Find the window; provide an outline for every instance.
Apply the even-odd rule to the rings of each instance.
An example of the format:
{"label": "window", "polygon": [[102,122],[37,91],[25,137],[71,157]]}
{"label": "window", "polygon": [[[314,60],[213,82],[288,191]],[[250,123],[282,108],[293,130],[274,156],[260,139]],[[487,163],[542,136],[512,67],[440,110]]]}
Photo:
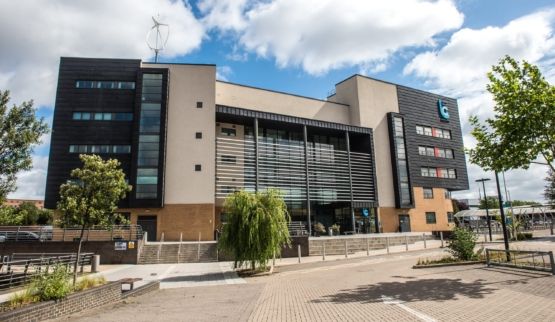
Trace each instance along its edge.
{"label": "window", "polygon": [[200,170],[201,172],[201,165],[200,164],[196,164],[195,167],[195,171],[199,172]]}
{"label": "window", "polygon": [[197,109],[198,108],[202,108],[203,106],[203,102],[198,101],[196,104]]}
{"label": "window", "polygon": [[426,147],[419,146],[418,148],[419,152],[419,155],[421,155],[425,156],[426,154]]}
{"label": "window", "polygon": [[448,223],[453,223],[454,221],[454,214],[451,212],[447,212],[447,219]]}
{"label": "window", "polygon": [[432,136],[432,128],[428,127],[425,127],[424,130],[424,135],[428,136]]}
{"label": "window", "polygon": [[443,168],[439,168],[437,172],[438,172],[438,176],[441,178],[446,178],[450,177],[448,175],[448,170]]}
{"label": "window", "polygon": [[236,129],[230,128],[221,128],[221,134],[225,136],[236,136]]}
{"label": "window", "polygon": [[195,138],[198,139],[202,139],[202,132],[196,132],[195,134]]}
{"label": "window", "polygon": [[74,112],[72,118],[74,120],[81,120],[82,118],[82,113],[80,112]]}
{"label": "window", "polygon": [[453,157],[453,150],[451,149],[445,149],[445,158],[447,158],[452,159]]}
{"label": "window", "polygon": [[444,191],[444,195],[445,199],[451,199],[451,191],[450,191],[446,189]]}
{"label": "window", "polygon": [[423,188],[423,191],[424,199],[433,199],[433,188]]}
{"label": "window", "polygon": [[236,156],[228,155],[222,155],[221,157],[221,161],[222,163],[226,163],[235,164],[236,162]]}
{"label": "window", "polygon": [[96,121],[131,121],[133,118],[133,113],[104,113],[82,112],[73,112],[72,120],[90,120],[92,119]]}
{"label": "window", "polygon": [[426,223],[429,224],[436,224],[436,213],[434,212],[426,212]]}
{"label": "window", "polygon": [[416,126],[416,133],[420,135],[424,135],[424,128],[421,126]]}
{"label": "window", "polygon": [[83,112],[82,114],[82,118],[80,119],[85,120],[90,120],[91,118],[91,113],[87,112]]}
{"label": "window", "polygon": [[119,81],[94,81],[78,80],[75,84],[75,88],[84,89],[131,89],[131,90],[135,89],[135,82]]}
{"label": "window", "polygon": [[118,154],[129,154],[131,151],[131,145],[69,145],[69,153],[82,153],[103,154],[107,154],[111,153]]}
{"label": "window", "polygon": [[444,130],[443,133],[443,138],[447,139],[451,139],[451,135],[449,130]]}
{"label": "window", "polygon": [[435,151],[433,147],[426,147],[426,155],[429,156],[433,156],[431,157],[435,156]]}
{"label": "window", "polygon": [[446,157],[445,151],[447,150],[444,149],[437,149],[437,157],[444,158]]}
{"label": "window", "polygon": [[456,174],[456,170],[454,169],[448,169],[448,178],[455,179],[457,178]]}
{"label": "window", "polygon": [[94,120],[96,120],[94,121],[103,120],[103,113],[95,113],[94,116]]}

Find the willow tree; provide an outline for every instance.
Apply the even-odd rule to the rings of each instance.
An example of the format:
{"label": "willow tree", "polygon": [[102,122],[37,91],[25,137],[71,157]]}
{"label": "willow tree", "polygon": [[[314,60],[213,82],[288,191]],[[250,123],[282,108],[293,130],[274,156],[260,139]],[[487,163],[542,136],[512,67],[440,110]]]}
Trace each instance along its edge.
{"label": "willow tree", "polygon": [[[105,161],[100,157],[96,155],[79,155],[80,158],[83,163],[83,167],[72,170],[71,175],[73,179],[60,186],[60,200],[57,206],[63,217],[62,219],[66,225],[76,225],[81,228],[77,252],[77,260],[80,257],[83,237],[85,230],[93,226],[97,225],[105,227],[110,227],[114,222],[117,216],[116,211],[118,202],[125,197],[126,193],[130,191],[131,187],[126,182],[124,172],[121,170],[119,160],[111,159]],[[74,268],[73,284],[75,285],[76,280],[78,260],[75,261]]]}
{"label": "willow tree", "polygon": [[223,228],[222,234],[219,240],[219,247],[234,257],[234,263],[235,269],[249,262],[252,269],[266,269],[269,260],[280,254],[283,246],[291,244],[288,228],[289,216],[286,205],[279,191],[275,190],[269,190],[264,192],[254,193],[239,191],[229,195],[225,201],[224,210],[227,215],[227,221]]}

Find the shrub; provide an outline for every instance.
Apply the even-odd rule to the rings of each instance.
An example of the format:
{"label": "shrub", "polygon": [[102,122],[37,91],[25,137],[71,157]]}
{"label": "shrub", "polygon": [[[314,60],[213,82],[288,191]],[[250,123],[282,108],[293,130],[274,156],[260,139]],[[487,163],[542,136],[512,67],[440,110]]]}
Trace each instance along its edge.
{"label": "shrub", "polygon": [[335,234],[339,234],[340,230],[340,226],[338,224],[334,224],[330,227]]}
{"label": "shrub", "polygon": [[325,233],[326,231],[325,227],[322,223],[318,222],[317,221],[314,225],[314,231],[318,233]]}
{"label": "shrub", "polygon": [[97,286],[101,285],[106,284],[106,280],[103,276],[100,276],[96,277],[85,277],[78,281],[75,287],[75,291],[80,291],[88,289]]}
{"label": "shrub", "polygon": [[37,276],[32,283],[30,287],[40,300],[41,301],[55,300],[65,298],[72,290],[69,280],[70,275],[68,274],[66,266],[57,264],[51,273],[46,272]]}
{"label": "shrub", "polygon": [[448,246],[449,250],[453,257],[459,260],[471,260],[475,258],[474,248],[476,244],[477,238],[476,234],[469,230],[464,228],[455,228]]}

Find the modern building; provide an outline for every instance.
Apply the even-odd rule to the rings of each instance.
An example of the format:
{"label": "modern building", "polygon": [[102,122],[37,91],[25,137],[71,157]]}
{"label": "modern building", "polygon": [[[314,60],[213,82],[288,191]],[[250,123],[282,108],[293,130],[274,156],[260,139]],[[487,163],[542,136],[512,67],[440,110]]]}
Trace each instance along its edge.
{"label": "modern building", "polygon": [[37,208],[42,209],[44,208],[44,202],[43,200],[29,199],[6,199],[3,205],[8,206],[17,207],[23,203],[30,203],[34,204]]}
{"label": "modern building", "polygon": [[241,189],[252,191],[276,188],[282,191],[293,221],[312,232],[315,222],[325,226],[340,225],[342,233],[355,233],[446,230],[453,226],[450,191],[469,189],[457,101],[453,99],[355,74],[335,85],[335,94],[323,100],[216,80],[216,65],[147,63],[140,60],[61,58],[47,181],[45,206],[53,209],[58,199],[59,186],[67,180],[72,169],[80,166],[79,153],[91,153],[120,160],[133,190],[120,205],[120,211],[129,214],[131,221],[142,225],[152,239],[179,240],[181,233],[184,240],[213,240],[216,230],[225,220],[223,202],[227,195]]}

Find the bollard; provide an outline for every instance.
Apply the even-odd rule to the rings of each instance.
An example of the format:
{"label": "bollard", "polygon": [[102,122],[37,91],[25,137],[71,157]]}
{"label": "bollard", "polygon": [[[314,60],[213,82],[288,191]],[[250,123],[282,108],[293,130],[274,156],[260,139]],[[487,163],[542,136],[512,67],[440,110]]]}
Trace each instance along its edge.
{"label": "bollard", "polygon": [[344,243],[345,247],[345,258],[348,258],[348,252],[347,239],[345,239],[345,245]]}
{"label": "bollard", "polygon": [[550,227],[550,234],[553,235],[554,235],[554,228],[553,217],[552,220]]}
{"label": "bollard", "polygon": [[441,248],[444,248],[444,244],[443,233],[444,232],[440,231],[441,246]]}
{"label": "bollard", "polygon": [[273,255],[272,267],[275,266],[275,261],[276,257],[275,252],[274,250]]}
{"label": "bollard", "polygon": [[406,251],[410,250],[408,248],[408,237],[409,236],[405,235],[405,241]]}
{"label": "bollard", "polygon": [[387,254],[390,254],[390,246],[389,237],[386,237],[386,244]]}
{"label": "bollard", "polygon": [[424,232],[422,235],[424,246],[425,250],[427,248],[426,237]]}
{"label": "bollard", "polygon": [[367,256],[371,255],[369,253],[369,239],[367,236],[366,241],[366,246],[367,246],[366,248],[367,252]]}
{"label": "bollard", "polygon": [[298,255],[298,263],[301,263],[301,248],[300,244],[297,245]]}
{"label": "bollard", "polygon": [[92,261],[91,264],[91,272],[93,273],[97,273],[100,265],[100,255],[93,255]]}
{"label": "bollard", "polygon": [[197,259],[199,263],[200,261],[200,251],[201,243],[200,245],[201,237],[201,232],[199,232],[198,242],[197,253]]}
{"label": "bollard", "polygon": [[484,243],[488,242],[487,241],[487,234],[488,233],[484,232]]}
{"label": "bollard", "polygon": [[325,241],[323,241],[323,256],[322,260],[325,261],[326,252],[325,245]]}

